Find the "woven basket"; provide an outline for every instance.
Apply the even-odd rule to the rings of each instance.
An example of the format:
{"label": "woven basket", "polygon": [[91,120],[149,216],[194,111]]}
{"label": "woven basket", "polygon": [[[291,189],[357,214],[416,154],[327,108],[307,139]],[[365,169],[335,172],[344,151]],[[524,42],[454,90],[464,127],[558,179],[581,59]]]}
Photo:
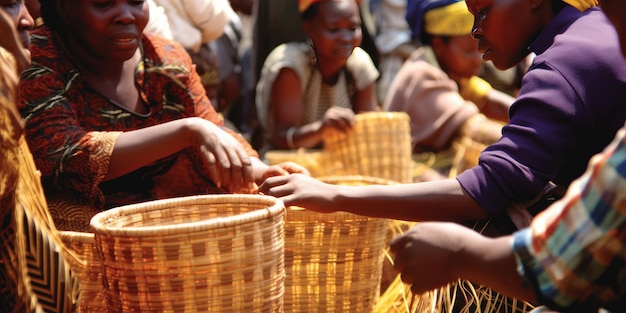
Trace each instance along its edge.
{"label": "woven basket", "polygon": [[282,298],[284,291],[284,219],[285,209],[282,201],[272,197],[259,195],[206,195],[159,200],[120,207],[97,214],[91,221],[97,245],[102,257],[103,267],[104,295],[109,312],[282,312]]}
{"label": "woven basket", "polygon": [[[318,213],[291,206],[287,211],[285,230],[285,269],[286,273],[284,302],[285,312],[359,312],[363,313],[372,312],[379,295],[385,245],[389,220],[355,215],[344,212],[328,214]],[[329,183],[347,185],[392,184],[389,180],[360,176],[340,176],[322,178],[319,179]]]}
{"label": "woven basket", "polygon": [[106,305],[103,295],[102,262],[95,241],[95,235],[91,233],[67,231],[60,231],[59,235],[66,248],[74,252],[80,259],[70,259],[70,263],[78,278],[80,285],[80,300],[78,305],[81,313],[91,312],[98,313],[106,312]]}
{"label": "woven basket", "polygon": [[409,116],[403,112],[367,112],[356,115],[356,124],[351,132],[345,133],[336,132],[324,138],[324,151],[331,162],[332,174],[337,176],[346,175],[359,175],[383,178],[402,183],[412,183],[412,173],[413,167],[411,145]]}
{"label": "woven basket", "polygon": [[316,177],[328,176],[332,175],[326,156],[321,150],[298,149],[296,150],[271,150],[266,152],[264,156],[269,165],[273,165],[284,162],[290,161],[298,164],[309,170],[311,176]]}

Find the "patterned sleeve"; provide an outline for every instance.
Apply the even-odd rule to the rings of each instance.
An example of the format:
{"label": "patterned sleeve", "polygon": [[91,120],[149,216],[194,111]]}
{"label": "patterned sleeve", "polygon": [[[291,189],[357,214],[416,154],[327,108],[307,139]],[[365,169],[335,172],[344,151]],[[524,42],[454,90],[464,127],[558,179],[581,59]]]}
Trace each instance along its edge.
{"label": "patterned sleeve", "polygon": [[113,148],[121,132],[90,132],[79,124],[76,103],[82,101],[75,91],[78,74],[70,63],[59,54],[48,32],[43,31],[33,41],[30,48],[33,56],[33,65],[22,73],[19,88],[19,108],[26,124],[26,137],[38,168],[41,172],[44,186],[77,191],[80,195],[97,203],[104,201],[98,186],[108,171],[108,165]]}
{"label": "patterned sleeve", "polygon": [[619,301],[623,302],[626,295],[626,206],[626,128],[622,128],[612,143],[601,153],[592,158],[584,175],[572,183],[565,197],[551,206],[534,219],[531,227],[514,234],[513,248],[520,272],[535,289],[539,300],[557,310],[570,310],[574,309],[586,312],[599,307],[609,308]]}

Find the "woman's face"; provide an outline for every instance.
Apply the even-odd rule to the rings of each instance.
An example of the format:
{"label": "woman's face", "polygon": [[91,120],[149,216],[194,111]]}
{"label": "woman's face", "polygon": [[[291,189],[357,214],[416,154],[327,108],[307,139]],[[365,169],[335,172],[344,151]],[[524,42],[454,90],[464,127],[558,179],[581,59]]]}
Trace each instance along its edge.
{"label": "woman's face", "polygon": [[604,12],[608,18],[615,27],[617,31],[619,37],[622,53],[626,58],[626,1],[622,0],[600,0],[599,2]]}
{"label": "woman's face", "polygon": [[0,8],[6,13],[14,20],[14,24],[18,33],[19,38],[23,45],[24,49],[27,49],[30,43],[30,37],[29,30],[34,27],[34,21],[32,17],[27,10],[23,0],[0,0]]}
{"label": "woman's face", "polygon": [[362,38],[361,21],[357,4],[354,0],[332,0],[319,3],[317,14],[311,21],[304,22],[305,31],[309,37],[313,42],[318,58],[345,62],[352,53],[355,47],[361,44]]}
{"label": "woman's face", "polygon": [[62,10],[61,15],[65,17],[65,22],[70,29],[68,33],[72,40],[88,53],[97,58],[124,61],[129,59],[136,53],[141,41],[142,33],[148,22],[149,17],[148,4],[143,0],[80,0],[76,1],[66,0],[61,0],[65,5]]}
{"label": "woman's face", "polygon": [[467,36],[455,36],[451,37],[446,41],[438,37],[434,37],[431,43],[436,54],[439,63],[441,67],[452,79],[457,80],[461,78],[470,78],[478,73],[483,62],[480,54],[477,49],[477,43],[469,33]]}
{"label": "woman's face", "polygon": [[541,26],[532,7],[530,0],[466,0],[469,9],[475,18],[472,33],[474,38],[478,40],[478,49],[483,55],[484,61],[491,60],[497,68],[502,70],[507,69],[519,63],[529,52],[527,48],[541,31]]}

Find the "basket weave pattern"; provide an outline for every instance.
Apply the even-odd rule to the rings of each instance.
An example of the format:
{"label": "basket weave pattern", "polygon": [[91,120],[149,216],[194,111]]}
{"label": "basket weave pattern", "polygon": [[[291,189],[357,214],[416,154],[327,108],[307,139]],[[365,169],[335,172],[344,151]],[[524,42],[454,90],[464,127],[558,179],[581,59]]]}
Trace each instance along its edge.
{"label": "basket weave pattern", "polygon": [[61,239],[67,248],[74,252],[81,259],[69,259],[72,269],[76,271],[78,279],[80,283],[80,300],[78,305],[81,313],[86,313],[90,312],[99,313],[106,311],[106,305],[103,295],[102,268],[102,264],[95,240],[95,235],[90,233],[67,231],[60,231],[59,234]]}
{"label": "basket weave pattern", "polygon": [[[323,214],[292,207],[288,209],[285,227],[285,268],[286,272],[284,306],[286,312],[372,312],[379,295],[382,268],[388,223],[387,219],[373,218],[342,212]],[[352,185],[391,184],[387,180],[361,176],[337,176],[320,178],[323,181],[335,184]]]}
{"label": "basket weave pattern", "polygon": [[279,199],[259,195],[213,195],[167,199],[125,206],[100,213],[92,219],[91,224],[95,231],[95,239],[102,256],[104,293],[109,312],[282,312],[282,298],[284,291],[284,206]]}
{"label": "basket weave pattern", "polygon": [[337,132],[324,138],[324,152],[328,160],[332,160],[332,175],[359,175],[383,178],[402,183],[412,183],[412,171],[413,167],[411,145],[409,116],[403,112],[368,112],[355,115],[356,123],[353,129],[345,134]]}

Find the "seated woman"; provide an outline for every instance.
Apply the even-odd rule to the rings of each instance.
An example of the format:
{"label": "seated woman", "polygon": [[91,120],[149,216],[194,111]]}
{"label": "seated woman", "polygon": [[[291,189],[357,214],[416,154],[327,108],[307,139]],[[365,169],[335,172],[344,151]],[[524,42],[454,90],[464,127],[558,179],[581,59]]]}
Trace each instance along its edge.
{"label": "seated woman", "polygon": [[85,231],[94,213],[116,206],[163,198],[210,193],[249,192],[267,176],[307,171],[301,167],[290,163],[269,167],[258,159],[258,155],[241,136],[226,128],[208,99],[189,56],[181,45],[158,36],[143,33],[149,15],[147,2],[104,2],[55,0],[41,2],[41,14],[45,24],[34,31],[30,47],[33,63],[22,75],[19,91],[20,111],[26,122],[26,136],[41,174],[51,212],[59,229]]}
{"label": "seated woman", "polygon": [[448,148],[453,140],[462,134],[471,136],[483,143],[494,143],[500,136],[502,127],[508,120],[508,109],[515,99],[508,95],[492,88],[488,83],[477,76],[483,64],[476,42],[471,35],[473,16],[468,10],[464,1],[456,0],[409,0],[407,7],[407,20],[412,32],[413,40],[419,40],[422,44],[402,66],[390,86],[383,105],[383,110],[407,112],[411,119],[411,135],[414,152],[432,151],[436,152]]}
{"label": "seated woman", "polygon": [[361,48],[362,34],[359,7],[355,0],[300,0],[299,5],[304,29],[309,39],[308,43],[294,42],[280,45],[273,50],[265,61],[257,87],[256,102],[260,125],[263,126],[267,149],[319,148],[328,131],[345,131],[353,126],[355,113],[378,110],[375,92],[375,82],[378,76],[378,72],[369,55]]}

